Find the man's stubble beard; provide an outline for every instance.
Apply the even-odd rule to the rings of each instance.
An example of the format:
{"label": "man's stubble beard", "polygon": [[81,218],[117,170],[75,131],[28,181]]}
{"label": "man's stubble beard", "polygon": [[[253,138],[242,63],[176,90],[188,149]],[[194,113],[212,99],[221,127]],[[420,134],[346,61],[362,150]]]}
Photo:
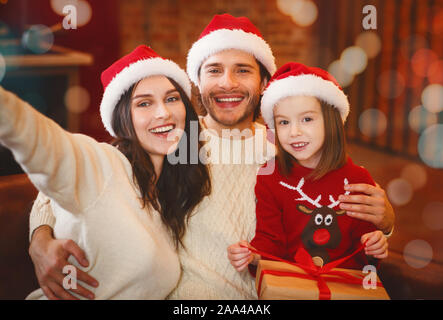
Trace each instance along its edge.
{"label": "man's stubble beard", "polygon": [[230,126],[228,127],[234,126],[244,121],[253,114],[256,108],[259,108],[260,96],[259,94],[249,95],[247,97],[247,106],[245,110],[241,116],[237,119],[233,119],[232,121],[226,121],[218,118],[216,112],[214,111],[215,107],[213,107],[212,102],[214,101],[210,94],[208,95],[200,95],[200,101],[203,107],[213,120],[220,124],[224,126]]}

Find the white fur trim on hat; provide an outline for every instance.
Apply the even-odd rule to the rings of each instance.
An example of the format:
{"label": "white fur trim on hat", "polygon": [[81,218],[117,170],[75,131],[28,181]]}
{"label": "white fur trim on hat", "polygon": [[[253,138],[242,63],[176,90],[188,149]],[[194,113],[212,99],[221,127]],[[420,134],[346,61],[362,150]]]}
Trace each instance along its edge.
{"label": "white fur trim on hat", "polygon": [[228,29],[219,29],[212,32],[196,41],[188,52],[187,61],[187,71],[190,79],[195,85],[199,85],[199,69],[204,61],[210,56],[223,50],[230,49],[238,49],[250,53],[261,62],[271,75],[276,71],[275,60],[270,46],[260,37],[252,33],[246,32],[240,29],[236,29],[232,30]]}
{"label": "white fur trim on hat", "polygon": [[339,110],[343,122],[345,122],[350,110],[349,101],[343,91],[333,83],[315,75],[304,74],[299,76],[290,76],[280,80],[274,80],[264,92],[261,103],[261,112],[264,119],[269,128],[274,128],[274,121],[273,110],[278,101],[287,97],[294,96],[298,96],[302,95],[315,97],[335,107]]}
{"label": "white fur trim on hat", "polygon": [[191,98],[191,84],[185,71],[182,69],[173,61],[160,58],[151,58],[137,61],[126,67],[113,78],[106,88],[101,103],[100,108],[101,118],[106,130],[114,137],[116,137],[112,127],[112,118],[113,110],[123,94],[134,84],[147,77],[155,75],[163,75],[176,81],[181,87],[189,98]]}

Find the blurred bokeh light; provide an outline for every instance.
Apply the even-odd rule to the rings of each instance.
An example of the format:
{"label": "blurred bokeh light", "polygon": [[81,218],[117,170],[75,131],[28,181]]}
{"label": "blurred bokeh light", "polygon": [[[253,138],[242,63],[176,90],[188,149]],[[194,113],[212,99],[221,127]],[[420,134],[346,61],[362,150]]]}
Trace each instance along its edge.
{"label": "blurred bokeh light", "polygon": [[53,11],[59,15],[62,16],[64,15],[63,10],[64,7],[68,5],[72,5],[76,6],[78,4],[79,0],[50,0],[50,4]]}
{"label": "blurred bokeh light", "polygon": [[90,5],[87,1],[83,0],[51,0],[51,7],[54,12],[61,16],[65,16],[67,13],[63,13],[63,8],[68,5],[72,5],[76,8],[77,20],[77,27],[81,27],[87,24],[91,20],[92,14],[92,9]]}
{"label": "blurred bokeh light", "polygon": [[431,167],[436,168],[443,168],[443,124],[437,124],[431,126],[424,130],[420,136],[418,143],[418,152],[420,157],[424,163]]}
{"label": "blurred bokeh light", "polygon": [[402,178],[397,178],[390,181],[387,186],[387,194],[392,204],[398,206],[402,206],[410,202],[412,198],[413,194],[413,189],[410,183],[406,180]]}
{"label": "blurred bokeh light", "polygon": [[370,108],[365,110],[359,117],[359,128],[362,133],[366,136],[371,138],[376,137],[384,133],[386,129],[387,125],[387,120],[385,114],[379,110],[374,108]]}
{"label": "blurred bokeh light", "polygon": [[42,54],[48,52],[52,47],[54,40],[54,36],[52,30],[48,27],[44,25],[38,24],[40,25],[33,25],[23,33],[22,40],[22,46],[36,54]]}
{"label": "blurred bokeh light", "polygon": [[341,64],[346,71],[351,74],[356,75],[364,71],[367,65],[368,60],[365,51],[361,48],[357,46],[353,46],[345,49],[342,53],[340,58]]}
{"label": "blurred bokeh light", "polygon": [[66,91],[64,99],[66,107],[70,112],[74,113],[79,114],[87,110],[90,104],[90,96],[88,91],[84,87],[78,86],[72,86]]}
{"label": "blurred bokeh light", "polygon": [[434,113],[429,112],[428,110],[421,105],[415,107],[409,112],[408,121],[410,128],[414,130],[415,132],[419,133],[426,129],[426,128],[430,126],[438,123],[438,116]]}
{"label": "blurred bokeh light", "polygon": [[421,96],[423,105],[428,111],[433,113],[437,113],[443,110],[443,86],[439,84],[431,84],[426,87],[423,91]]}
{"label": "blurred bokeh light", "polygon": [[411,63],[412,69],[416,75],[420,76],[421,77],[425,77],[428,75],[428,71],[430,67],[434,62],[438,61],[438,55],[433,51],[429,49],[425,49],[423,48],[418,50],[414,53],[414,54],[411,59]]}
{"label": "blurred bokeh light", "polygon": [[318,15],[318,10],[314,2],[310,1],[306,1],[301,0],[297,1],[298,5],[298,8],[292,11],[290,15],[291,15],[292,19],[296,24],[300,26],[305,27],[312,25],[316,20]]}
{"label": "blurred bokeh light", "polygon": [[427,179],[427,174],[425,168],[421,165],[412,163],[404,167],[401,172],[401,178],[405,179],[412,186],[413,190],[417,190],[424,187],[426,185]]}
{"label": "blurred bokeh light", "polygon": [[309,0],[277,0],[277,6],[280,11],[286,15],[289,15],[296,24],[302,27],[306,27],[312,25],[316,20],[318,16],[318,11],[317,7],[315,3]]}
{"label": "blurred bokeh light", "polygon": [[372,31],[365,31],[358,35],[355,41],[356,46],[357,46],[363,49],[366,54],[368,59],[372,59],[378,55],[381,49],[381,42],[380,38],[376,32]]}
{"label": "blurred bokeh light", "polygon": [[413,240],[407,243],[403,251],[403,256],[406,263],[410,266],[414,268],[419,269],[426,267],[431,261],[433,256],[433,252],[432,248],[429,243],[423,240],[417,239],[418,240]]}
{"label": "blurred bokeh light", "polygon": [[277,7],[283,14],[289,15],[290,11],[291,12],[293,4],[296,2],[298,2],[298,0],[278,0],[276,1]]}
{"label": "blurred bokeh light", "polygon": [[345,69],[341,60],[335,60],[329,65],[328,70],[337,81],[340,85],[340,86],[344,88],[350,85],[354,79],[354,75],[350,73]]}
{"label": "blurred bokeh light", "polygon": [[78,19],[77,23],[78,27],[81,27],[87,24],[91,20],[92,14],[92,9],[90,5],[87,1],[79,1],[77,8],[77,19]]}

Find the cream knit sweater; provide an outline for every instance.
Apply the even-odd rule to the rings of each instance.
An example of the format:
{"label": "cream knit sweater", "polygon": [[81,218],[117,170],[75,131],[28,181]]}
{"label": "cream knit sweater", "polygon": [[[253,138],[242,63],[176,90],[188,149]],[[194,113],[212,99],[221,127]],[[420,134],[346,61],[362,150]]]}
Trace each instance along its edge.
{"label": "cream knit sweater", "polygon": [[[176,285],[180,275],[179,260],[169,233],[164,226],[158,213],[153,210],[142,209],[138,189],[133,183],[131,166],[123,154],[111,145],[98,142],[84,135],[68,133],[51,120],[44,117],[16,96],[0,87],[0,142],[10,149],[36,187],[52,199],[53,218],[49,218],[43,214],[39,217],[31,217],[31,228],[38,223],[53,223],[54,237],[73,239],[85,252],[90,265],[87,269],[79,266],[71,256],[69,261],[98,280],[101,285],[96,289],[82,284],[95,293],[97,299],[164,299]],[[45,299],[43,292],[40,288],[27,298],[34,299]]]}
{"label": "cream knit sweater", "polygon": [[266,141],[266,127],[255,122],[255,136],[248,139],[232,141],[218,137],[209,130],[203,131],[206,142],[206,146],[210,151],[209,157],[212,187],[212,194],[203,200],[195,214],[191,218],[184,239],[185,249],[178,250],[182,267],[182,274],[178,287],[170,294],[169,299],[256,299],[255,280],[249,273],[247,269],[240,273],[232,267],[227,257],[227,246],[242,240],[252,240],[255,234],[256,219],[254,190],[258,168],[275,154],[274,145]]}
{"label": "cream knit sweater", "polygon": [[[179,254],[182,270],[182,275],[178,285],[168,299],[256,299],[255,279],[249,275],[247,270],[239,273],[231,266],[227,257],[227,247],[240,240],[252,240],[255,234],[255,199],[254,190],[258,168],[275,154],[275,146],[266,140],[266,127],[255,122],[255,134],[252,138],[232,141],[220,138],[209,130],[203,130],[201,139],[206,141],[205,147],[210,165],[212,189],[211,195],[202,201],[191,217],[183,241],[187,249],[180,249]],[[51,213],[51,209],[44,199],[36,202],[31,212],[30,227],[30,233],[41,224],[54,225],[54,218]]]}

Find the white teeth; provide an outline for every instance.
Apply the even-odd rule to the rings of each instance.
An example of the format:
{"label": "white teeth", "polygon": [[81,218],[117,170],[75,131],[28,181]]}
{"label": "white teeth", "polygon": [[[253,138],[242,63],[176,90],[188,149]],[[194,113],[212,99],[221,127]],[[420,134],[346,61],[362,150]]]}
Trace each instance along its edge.
{"label": "white teeth", "polygon": [[162,133],[167,132],[173,129],[174,127],[173,125],[169,125],[167,126],[161,127],[149,130],[152,133]]}
{"label": "white teeth", "polygon": [[297,144],[292,144],[292,146],[297,148],[301,147],[305,147],[304,146],[308,144],[306,143],[295,143]]}
{"label": "white teeth", "polygon": [[238,102],[242,100],[244,98],[217,98],[216,100],[219,102]]}

